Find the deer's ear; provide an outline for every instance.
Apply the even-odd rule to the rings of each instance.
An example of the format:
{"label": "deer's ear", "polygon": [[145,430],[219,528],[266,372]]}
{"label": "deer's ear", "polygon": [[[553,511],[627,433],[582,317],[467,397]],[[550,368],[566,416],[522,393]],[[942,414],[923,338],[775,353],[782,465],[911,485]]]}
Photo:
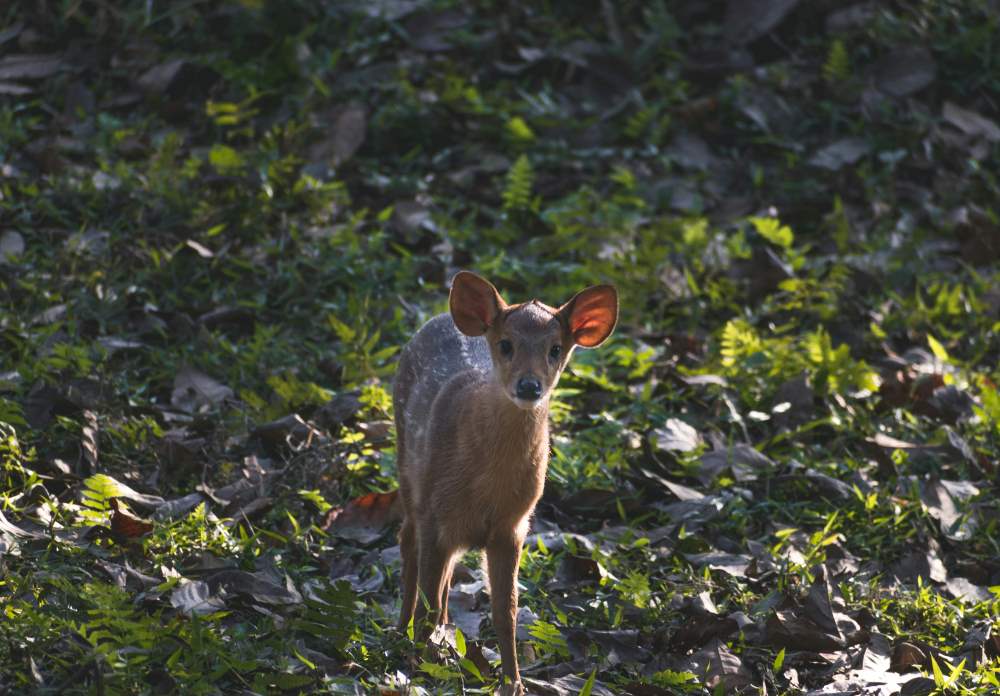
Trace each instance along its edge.
{"label": "deer's ear", "polygon": [[453,279],[449,298],[450,312],[457,328],[467,336],[482,336],[507,306],[493,285],[476,274],[466,271],[461,271]]}
{"label": "deer's ear", "polygon": [[618,297],[616,289],[610,285],[599,285],[587,288],[581,291],[560,308],[559,312],[573,337],[574,342],[581,347],[589,348],[598,346],[610,336],[616,326],[618,315]]}

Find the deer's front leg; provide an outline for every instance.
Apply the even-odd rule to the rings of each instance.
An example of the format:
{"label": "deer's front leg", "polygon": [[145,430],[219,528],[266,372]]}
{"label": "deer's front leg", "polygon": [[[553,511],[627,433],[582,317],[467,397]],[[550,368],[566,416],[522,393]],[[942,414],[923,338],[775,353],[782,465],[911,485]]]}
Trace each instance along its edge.
{"label": "deer's front leg", "polygon": [[515,683],[519,682],[519,673],[517,655],[515,646],[516,615],[518,607],[517,579],[523,538],[518,535],[504,535],[491,541],[486,547],[488,566],[493,624],[498,637],[503,675]]}

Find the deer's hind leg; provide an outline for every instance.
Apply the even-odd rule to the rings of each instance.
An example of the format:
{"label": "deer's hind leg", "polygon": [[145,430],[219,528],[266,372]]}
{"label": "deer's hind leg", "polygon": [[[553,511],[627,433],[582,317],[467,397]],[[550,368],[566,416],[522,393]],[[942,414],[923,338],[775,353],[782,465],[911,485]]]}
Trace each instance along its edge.
{"label": "deer's hind leg", "polygon": [[414,614],[415,636],[424,641],[429,635],[431,627],[440,623],[441,613],[441,605],[444,583],[450,568],[453,550],[445,548],[440,542],[432,524],[418,529],[418,586],[420,593]]}
{"label": "deer's hind leg", "polygon": [[418,541],[412,518],[408,514],[404,520],[399,536],[400,549],[402,565],[401,578],[402,591],[400,613],[398,626],[401,631],[406,631],[415,610],[417,598],[418,568]]}

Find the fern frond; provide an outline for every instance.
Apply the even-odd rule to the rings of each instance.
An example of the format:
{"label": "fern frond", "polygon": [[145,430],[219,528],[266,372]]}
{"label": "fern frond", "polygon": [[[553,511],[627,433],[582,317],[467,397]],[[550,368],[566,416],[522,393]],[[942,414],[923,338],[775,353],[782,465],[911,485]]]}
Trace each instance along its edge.
{"label": "fern frond", "polygon": [[850,75],[851,70],[849,55],[843,41],[838,39],[833,41],[828,52],[827,59],[822,70],[825,79],[830,83],[837,83],[845,81]]}
{"label": "fern frond", "polygon": [[534,182],[534,171],[530,161],[527,156],[522,154],[513,164],[507,175],[505,188],[502,194],[503,206],[504,211],[518,211],[530,209],[532,204],[532,190]]}

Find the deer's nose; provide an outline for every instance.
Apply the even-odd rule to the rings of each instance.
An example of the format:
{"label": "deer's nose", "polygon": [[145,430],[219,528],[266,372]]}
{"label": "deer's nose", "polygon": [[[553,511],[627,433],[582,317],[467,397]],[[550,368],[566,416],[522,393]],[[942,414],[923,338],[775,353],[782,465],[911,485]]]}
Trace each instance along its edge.
{"label": "deer's nose", "polygon": [[528,376],[519,379],[516,386],[516,394],[518,398],[529,400],[536,400],[542,395],[542,386],[540,382],[537,378]]}

